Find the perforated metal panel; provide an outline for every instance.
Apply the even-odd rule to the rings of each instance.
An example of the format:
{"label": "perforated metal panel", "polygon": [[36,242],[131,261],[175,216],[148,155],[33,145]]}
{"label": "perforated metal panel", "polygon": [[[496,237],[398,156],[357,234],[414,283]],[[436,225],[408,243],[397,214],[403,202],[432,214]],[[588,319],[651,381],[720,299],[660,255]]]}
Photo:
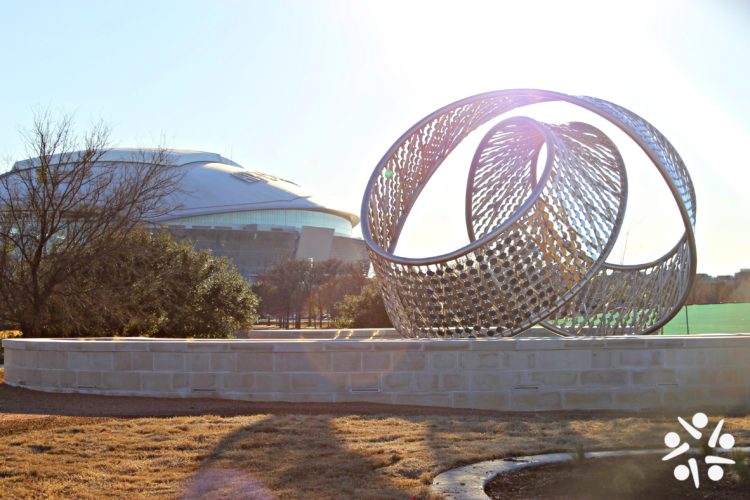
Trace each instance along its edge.
{"label": "perforated metal panel", "polygon": [[[536,90],[497,91],[468,98],[445,107],[423,119],[396,142],[375,169],[365,192],[362,209],[362,229],[389,314],[397,330],[405,337],[513,336],[538,323],[564,335],[644,334],[654,332],[674,316],[684,302],[695,273],[695,194],[688,172],[672,145],[649,123],[622,107],[597,99]],[[394,250],[407,216],[426,183],[452,150],[473,130],[515,108],[529,104],[555,100],[569,102],[599,114],[626,132],[651,158],[673,194],[685,224],[685,233],[676,246],[659,260],[641,265],[625,266],[605,263],[621,227],[627,198],[626,168],[614,143],[601,131],[586,123],[546,124],[523,116],[498,121],[482,139],[473,158],[466,189],[466,224],[471,243],[448,254],[418,259],[395,256]],[[537,165],[542,146],[546,147],[546,164]]]}

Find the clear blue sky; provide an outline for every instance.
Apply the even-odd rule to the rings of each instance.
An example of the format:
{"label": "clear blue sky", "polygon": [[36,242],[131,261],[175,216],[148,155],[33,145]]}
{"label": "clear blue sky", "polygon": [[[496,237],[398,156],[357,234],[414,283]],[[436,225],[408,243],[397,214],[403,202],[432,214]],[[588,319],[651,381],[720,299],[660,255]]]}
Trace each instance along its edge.
{"label": "clear blue sky", "polygon": [[[250,168],[290,178],[312,192],[334,200],[338,207],[358,213],[365,182],[382,154],[409,126],[434,109],[465,96],[494,89],[532,87],[596,96],[624,105],[651,121],[672,141],[688,165],[698,192],[698,227],[699,271],[714,274],[730,273],[750,265],[750,168],[747,149],[750,144],[750,1],[525,2],[289,1],[0,1],[0,43],[4,73],[0,85],[0,156],[18,160],[24,153],[18,130],[29,124],[35,108],[75,113],[81,130],[100,117],[111,125],[116,146],[166,146],[219,152]],[[661,248],[648,248],[651,241],[666,238],[662,245],[673,243],[679,224],[658,222],[659,209],[645,187],[641,196],[630,200],[625,230],[629,241],[613,251],[613,261],[655,257]],[[424,212],[422,228],[441,228],[444,222],[435,209]],[[451,194],[460,201],[466,181],[453,179]],[[423,239],[418,230],[412,240]]]}

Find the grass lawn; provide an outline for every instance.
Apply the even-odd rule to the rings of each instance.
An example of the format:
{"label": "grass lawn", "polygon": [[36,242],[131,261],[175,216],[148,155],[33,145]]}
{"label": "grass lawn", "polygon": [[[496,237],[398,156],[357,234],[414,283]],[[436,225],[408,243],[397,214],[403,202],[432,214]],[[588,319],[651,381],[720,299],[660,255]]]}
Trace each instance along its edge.
{"label": "grass lawn", "polygon": [[[619,415],[545,414],[442,414],[434,409],[419,415],[405,414],[395,406],[389,414],[332,412],[310,413],[305,412],[263,413],[224,417],[208,414],[162,418],[73,417],[60,414],[53,416],[3,412],[3,402],[0,398],[0,496],[9,498],[46,497],[106,498],[111,497],[158,498],[430,498],[426,485],[440,472],[459,465],[492,458],[544,452],[628,448],[663,447],[663,435],[677,425],[675,417]],[[724,428],[732,431],[739,445],[750,445],[750,416],[727,418]],[[106,408],[108,398],[97,396],[97,408]]]}
{"label": "grass lawn", "polygon": [[[750,333],[750,303],[734,303],[728,304],[688,305],[688,311],[690,334],[715,333]],[[664,335],[684,334],[687,332],[685,307],[664,327]]]}

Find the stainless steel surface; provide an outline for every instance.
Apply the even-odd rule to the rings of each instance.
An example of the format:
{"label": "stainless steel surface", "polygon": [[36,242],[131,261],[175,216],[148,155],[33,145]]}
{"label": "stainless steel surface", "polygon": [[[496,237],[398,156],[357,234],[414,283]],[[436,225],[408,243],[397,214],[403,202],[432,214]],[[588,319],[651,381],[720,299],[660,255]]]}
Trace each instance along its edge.
{"label": "stainless steel surface", "polygon": [[[633,113],[607,101],[538,90],[497,91],[464,99],[440,109],[416,124],[391,147],[374,171],[366,190],[362,207],[362,229],[390,317],[401,336],[409,337],[513,336],[536,324],[565,335],[647,334],[656,331],[675,315],[685,300],[695,274],[695,194],[689,174],[675,149],[652,125]],[[524,117],[501,119],[503,114],[520,106],[547,101],[566,101],[602,116],[627,133],[647,154],[663,177],[678,204],[686,231],[679,242],[661,258],[642,265],[628,266],[605,263],[622,225],[627,197],[627,172],[617,148],[603,132],[586,123],[548,124]],[[448,254],[418,259],[396,256],[394,250],[409,212],[430,178],[454,148],[472,131],[493,120],[497,121],[482,139],[472,161],[466,192],[466,224],[471,243]],[[545,165],[537,165],[542,146],[546,147]]]}

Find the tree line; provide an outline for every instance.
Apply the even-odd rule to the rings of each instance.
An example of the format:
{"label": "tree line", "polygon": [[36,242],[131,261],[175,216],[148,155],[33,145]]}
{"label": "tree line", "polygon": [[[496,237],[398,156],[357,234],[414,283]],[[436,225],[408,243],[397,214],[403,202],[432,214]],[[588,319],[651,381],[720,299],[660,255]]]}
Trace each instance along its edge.
{"label": "tree line", "polygon": [[287,259],[258,279],[253,288],[260,299],[260,313],[281,328],[301,328],[306,321],[307,326],[318,327],[328,326],[346,328],[391,327],[378,286],[374,279],[368,276],[369,262],[345,263],[338,260],[315,261]]}
{"label": "tree line", "polygon": [[687,304],[708,304],[731,303],[739,303],[750,302],[750,270],[743,270],[731,276],[724,276],[714,277],[704,274],[698,274],[696,278],[688,298]]}
{"label": "tree line", "polygon": [[169,152],[162,148],[142,152],[124,164],[107,161],[109,129],[101,124],[79,138],[68,116],[56,121],[45,114],[37,116],[32,127],[24,133],[29,160],[16,164],[0,177],[0,321],[5,329],[20,329],[26,337],[139,335],[213,337],[223,337],[255,323],[258,299],[230,261],[196,250],[189,243],[178,243],[166,234],[146,228],[145,222],[170,210],[170,197],[179,190],[180,172],[170,164]]}

